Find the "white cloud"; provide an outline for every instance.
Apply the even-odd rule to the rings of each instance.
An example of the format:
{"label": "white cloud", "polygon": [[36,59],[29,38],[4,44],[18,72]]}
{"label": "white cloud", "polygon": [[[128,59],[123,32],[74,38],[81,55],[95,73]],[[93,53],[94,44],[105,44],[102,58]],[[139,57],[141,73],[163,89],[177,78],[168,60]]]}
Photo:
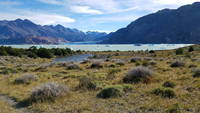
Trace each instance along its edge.
{"label": "white cloud", "polygon": [[190,4],[199,0],[153,0],[153,3],[161,4],[170,5],[179,5]]}
{"label": "white cloud", "polygon": [[64,0],[38,0],[38,1],[48,4],[61,5],[63,5]]}
{"label": "white cloud", "polygon": [[119,5],[118,2],[117,2],[114,0],[71,0],[71,2],[69,3],[74,4],[89,6],[93,8],[98,8],[98,9],[106,12],[110,12],[117,11],[119,9]]}
{"label": "white cloud", "polygon": [[28,11],[24,12],[22,10],[22,12],[18,14],[8,13],[1,13],[0,11],[0,19],[2,20],[6,19],[4,20],[14,20],[18,18],[24,19],[28,19],[32,21],[37,24],[44,25],[52,25],[61,24],[65,26],[66,26],[70,23],[76,22],[75,21],[75,19],[72,19],[72,18],[60,15],[54,14],[39,13],[29,12]]}
{"label": "white cloud", "polygon": [[65,7],[70,8],[72,12],[78,13],[95,14],[102,14],[102,12],[105,14],[118,13],[131,11],[138,10],[145,10],[154,11],[165,8],[176,8],[182,5],[186,4],[190,4],[196,1],[200,1],[200,0],[38,0],[45,3],[46,3],[58,5],[61,5]]}
{"label": "white cloud", "polygon": [[0,5],[7,6],[20,5],[21,3],[20,2],[8,1],[0,1]]}
{"label": "white cloud", "polygon": [[132,21],[136,19],[137,19],[138,16],[134,15],[120,15],[118,16],[114,16],[104,17],[92,18],[91,20],[97,23],[101,23],[112,22],[110,21],[115,22],[119,22],[128,21]]}
{"label": "white cloud", "polygon": [[72,12],[79,13],[92,14],[102,14],[104,13],[98,10],[92,9],[88,6],[73,6],[70,8]]}

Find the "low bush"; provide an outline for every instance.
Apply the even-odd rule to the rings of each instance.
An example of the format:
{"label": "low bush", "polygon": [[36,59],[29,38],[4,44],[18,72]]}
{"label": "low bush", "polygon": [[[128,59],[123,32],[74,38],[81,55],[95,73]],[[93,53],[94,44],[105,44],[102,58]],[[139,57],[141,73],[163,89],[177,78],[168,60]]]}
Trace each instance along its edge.
{"label": "low bush", "polygon": [[155,53],[155,51],[154,50],[150,50],[149,53]]}
{"label": "low bush", "polygon": [[96,88],[96,84],[93,82],[92,81],[90,78],[86,77],[83,77],[79,79],[79,84],[78,88],[82,89],[91,90],[95,90]]}
{"label": "low bush", "polygon": [[142,60],[142,58],[140,57],[133,57],[135,58],[131,58],[130,62],[137,62]]}
{"label": "low bush", "polygon": [[101,62],[97,61],[95,62],[93,62],[90,67],[91,68],[103,68],[103,66]]}
{"label": "low bush", "polygon": [[168,107],[168,110],[165,111],[168,113],[181,113],[180,108],[178,104],[176,104],[172,105],[169,109]]}
{"label": "low bush", "polygon": [[33,58],[41,57],[42,58],[51,58],[55,56],[63,56],[70,55],[76,52],[76,53],[80,53],[82,51],[72,51],[72,50],[68,48],[64,49],[60,48],[54,48],[50,49],[44,48],[40,48],[38,49],[37,47],[33,46],[28,49],[21,49],[9,47],[4,46],[0,46],[0,56],[16,56],[20,57],[23,56],[27,56]]}
{"label": "low bush", "polygon": [[171,62],[173,63],[169,66],[174,67],[184,67],[185,65],[186,64],[182,61],[173,61],[175,62]]}
{"label": "low bush", "polygon": [[137,67],[129,71],[123,79],[124,82],[127,83],[134,83],[143,82],[147,83],[149,81],[153,74],[153,71],[146,67],[140,66],[138,67]]}
{"label": "low bush", "polygon": [[121,66],[125,65],[125,62],[121,60],[117,60],[116,63],[117,65]]}
{"label": "low bush", "polygon": [[86,64],[92,62],[89,60],[85,60],[80,63],[82,64]]}
{"label": "low bush", "polygon": [[195,78],[200,77],[200,69],[199,68],[195,68],[197,69],[192,70],[193,74],[192,76]]}
{"label": "low bush", "polygon": [[111,69],[108,71],[107,78],[108,79],[113,79],[114,78],[116,73],[121,72],[121,69]]}
{"label": "low bush", "polygon": [[51,82],[49,83],[45,83],[33,90],[30,97],[30,101],[33,102],[38,102],[51,101],[55,101],[56,98],[65,96],[69,91],[68,87],[65,86],[57,83]]}
{"label": "low bush", "polygon": [[5,74],[15,73],[19,72],[15,69],[11,68],[8,68],[4,67],[6,68],[2,68],[0,72],[0,74]]}
{"label": "low bush", "polygon": [[115,64],[111,64],[109,65],[108,66],[108,67],[113,68],[117,67],[116,66]]}
{"label": "low bush", "polygon": [[188,50],[188,52],[190,52],[194,51],[194,49],[191,45]]}
{"label": "low bush", "polygon": [[80,69],[79,65],[75,64],[68,64],[67,67],[68,70],[79,69]]}
{"label": "low bush", "polygon": [[165,87],[173,88],[177,85],[176,84],[170,81],[167,81],[163,84],[163,87]]}
{"label": "low bush", "polygon": [[158,63],[154,60],[152,60],[148,63],[151,65],[156,65]]}
{"label": "low bush", "polygon": [[53,56],[53,55],[49,49],[43,48],[39,48],[37,52],[37,55],[42,58],[52,58]]}
{"label": "low bush", "polygon": [[106,88],[100,91],[97,95],[98,98],[104,98],[102,99],[112,98],[119,97],[123,94],[122,93],[118,88],[114,88],[110,87],[111,88]]}
{"label": "low bush", "polygon": [[168,88],[157,88],[153,90],[152,93],[156,95],[158,95],[164,98],[174,98],[176,95],[174,91],[172,89]]}
{"label": "low bush", "polygon": [[187,67],[192,68],[196,68],[198,66],[194,64],[192,64]]}
{"label": "low bush", "polygon": [[20,77],[15,79],[14,83],[17,84],[28,84],[32,81],[36,81],[37,79],[38,78],[34,75],[29,74],[25,75],[24,75]]}
{"label": "low bush", "polygon": [[183,50],[184,49],[180,48],[175,51],[176,55],[182,55],[183,54]]}

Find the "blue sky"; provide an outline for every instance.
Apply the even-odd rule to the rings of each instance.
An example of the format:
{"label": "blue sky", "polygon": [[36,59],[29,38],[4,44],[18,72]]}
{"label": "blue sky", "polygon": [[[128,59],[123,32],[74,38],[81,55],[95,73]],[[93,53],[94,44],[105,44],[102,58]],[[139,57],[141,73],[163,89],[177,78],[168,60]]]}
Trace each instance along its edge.
{"label": "blue sky", "polygon": [[190,4],[199,0],[0,0],[0,20],[13,20],[19,18],[24,19],[28,19],[38,24],[45,25],[53,25],[60,24],[66,26],[64,27],[76,28],[80,30],[86,31],[90,30],[95,31],[104,31],[108,32],[115,31],[120,28],[125,27],[131,22],[138,18],[147,14],[155,12],[161,9],[167,8],[171,8],[173,9],[186,4]]}

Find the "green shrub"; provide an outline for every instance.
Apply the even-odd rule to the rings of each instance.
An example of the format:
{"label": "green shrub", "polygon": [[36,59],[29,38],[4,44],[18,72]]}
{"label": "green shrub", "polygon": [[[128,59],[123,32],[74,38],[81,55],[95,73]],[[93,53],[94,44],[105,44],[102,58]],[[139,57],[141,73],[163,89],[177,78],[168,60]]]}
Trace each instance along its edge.
{"label": "green shrub", "polygon": [[173,61],[175,62],[171,62],[173,63],[169,66],[174,67],[184,67],[185,65],[186,64],[182,61]]}
{"label": "green shrub", "polygon": [[190,52],[194,51],[194,49],[191,45],[188,50],[188,52]]}
{"label": "green shrub", "polygon": [[194,64],[192,64],[187,67],[192,68],[196,68],[198,66]]}
{"label": "green shrub", "polygon": [[130,62],[138,62],[142,60],[142,58],[140,57],[133,57],[135,58],[131,58]]}
{"label": "green shrub", "polygon": [[102,63],[97,61],[95,62],[93,62],[90,67],[91,68],[103,68]]}
{"label": "green shrub", "polygon": [[118,85],[111,85],[106,87],[109,88],[115,88],[120,90],[121,91],[128,92],[133,90],[133,86],[130,84],[120,84]]}
{"label": "green shrub", "polygon": [[174,88],[176,86],[175,83],[168,81],[167,81],[163,84],[163,88],[164,87]]}
{"label": "green shrub", "polygon": [[[70,55],[74,53],[76,52],[74,51],[72,51],[72,50],[68,48],[64,49],[60,48],[54,48],[50,49],[42,48],[37,49],[37,47],[33,46],[28,49],[21,49],[9,47],[4,46],[0,46],[0,56],[18,56],[20,57],[25,55],[26,56],[33,58],[39,57],[42,58],[51,58],[55,56],[61,56]],[[78,50],[77,53],[79,52]]]}
{"label": "green shrub", "polygon": [[28,57],[33,58],[37,58],[38,57],[37,54],[36,54],[32,52],[28,51],[27,54]]}
{"label": "green shrub", "polygon": [[0,56],[7,56],[8,54],[5,49],[0,47]]}
{"label": "green shrub", "polygon": [[18,71],[14,69],[10,68],[2,68],[2,71],[1,69],[0,74],[4,74],[17,73]]}
{"label": "green shrub", "polygon": [[192,72],[195,74],[191,75],[195,78],[196,78],[200,77],[200,69],[198,67],[196,70],[195,68]]}
{"label": "green shrub", "polygon": [[174,98],[176,95],[174,91],[172,89],[168,88],[157,88],[153,90],[152,93],[156,95],[158,95],[164,98]]}
{"label": "green shrub", "polygon": [[183,54],[183,50],[184,49],[180,48],[175,51],[176,53],[176,55],[182,55]]}
{"label": "green shrub", "polygon": [[154,50],[150,50],[149,53],[155,53],[155,51]]}
{"label": "green shrub", "polygon": [[148,63],[151,65],[156,65],[158,63],[154,60],[152,60]]}
{"label": "green shrub", "polygon": [[93,82],[92,81],[90,78],[86,77],[83,77],[79,79],[79,84],[78,88],[90,90],[95,90],[96,88],[96,84]]}
{"label": "green shrub", "polygon": [[54,55],[50,52],[51,51],[45,48],[40,48],[39,50],[38,48],[37,54],[39,57],[44,58],[52,58],[53,56]]}
{"label": "green shrub", "polygon": [[124,82],[127,83],[131,83],[146,82],[147,83],[149,81],[153,74],[153,71],[146,67],[140,66],[138,67],[137,67],[129,71],[123,79]]}
{"label": "green shrub", "polygon": [[108,67],[113,68],[117,67],[116,66],[115,64],[111,64],[109,65],[108,66]]}
{"label": "green shrub", "polygon": [[118,88],[106,88],[102,90],[97,94],[98,99],[99,98],[101,98],[105,99],[110,98],[119,97],[123,94],[122,93]]}
{"label": "green shrub", "polygon": [[107,78],[108,79],[113,79],[114,78],[116,73],[121,72],[121,69],[111,69],[108,71]]}

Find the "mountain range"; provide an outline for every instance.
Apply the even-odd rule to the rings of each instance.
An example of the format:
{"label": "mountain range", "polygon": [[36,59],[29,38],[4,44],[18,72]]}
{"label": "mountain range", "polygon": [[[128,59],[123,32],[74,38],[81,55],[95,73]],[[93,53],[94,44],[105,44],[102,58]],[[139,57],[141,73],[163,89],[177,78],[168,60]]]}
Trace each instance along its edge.
{"label": "mountain range", "polygon": [[178,43],[187,44],[195,44],[200,43],[200,2],[195,2],[194,4],[188,5],[183,6],[177,9],[167,9],[161,10],[157,12],[140,18],[134,21],[125,28],[120,29],[107,35],[107,40],[101,42],[101,43],[112,44],[159,44],[163,43],[168,44],[180,44]]}
{"label": "mountain range", "polygon": [[71,42],[95,41],[99,41],[101,45],[102,44],[162,44],[160,43],[169,44],[195,44],[200,43],[200,2],[195,2],[195,3],[188,5],[183,6],[177,9],[164,9],[154,13],[139,18],[131,23],[126,27],[118,30],[109,34],[102,32],[95,32],[91,31],[85,32],[75,29],[67,28],[61,25],[55,25],[57,26],[49,25],[43,25],[45,26],[38,25],[26,19],[25,20],[19,19],[11,21],[4,20],[0,22],[0,44],[55,44]]}
{"label": "mountain range", "polygon": [[55,44],[71,42],[93,41],[95,41],[104,40],[99,37],[105,37],[106,33],[102,32],[92,32],[94,31],[85,32],[79,31],[81,30],[67,28],[61,25],[55,25],[57,26],[49,25],[42,26],[34,23],[29,20],[25,19],[26,20],[19,19],[15,19],[17,20],[9,21],[6,20],[0,21],[0,44]]}

